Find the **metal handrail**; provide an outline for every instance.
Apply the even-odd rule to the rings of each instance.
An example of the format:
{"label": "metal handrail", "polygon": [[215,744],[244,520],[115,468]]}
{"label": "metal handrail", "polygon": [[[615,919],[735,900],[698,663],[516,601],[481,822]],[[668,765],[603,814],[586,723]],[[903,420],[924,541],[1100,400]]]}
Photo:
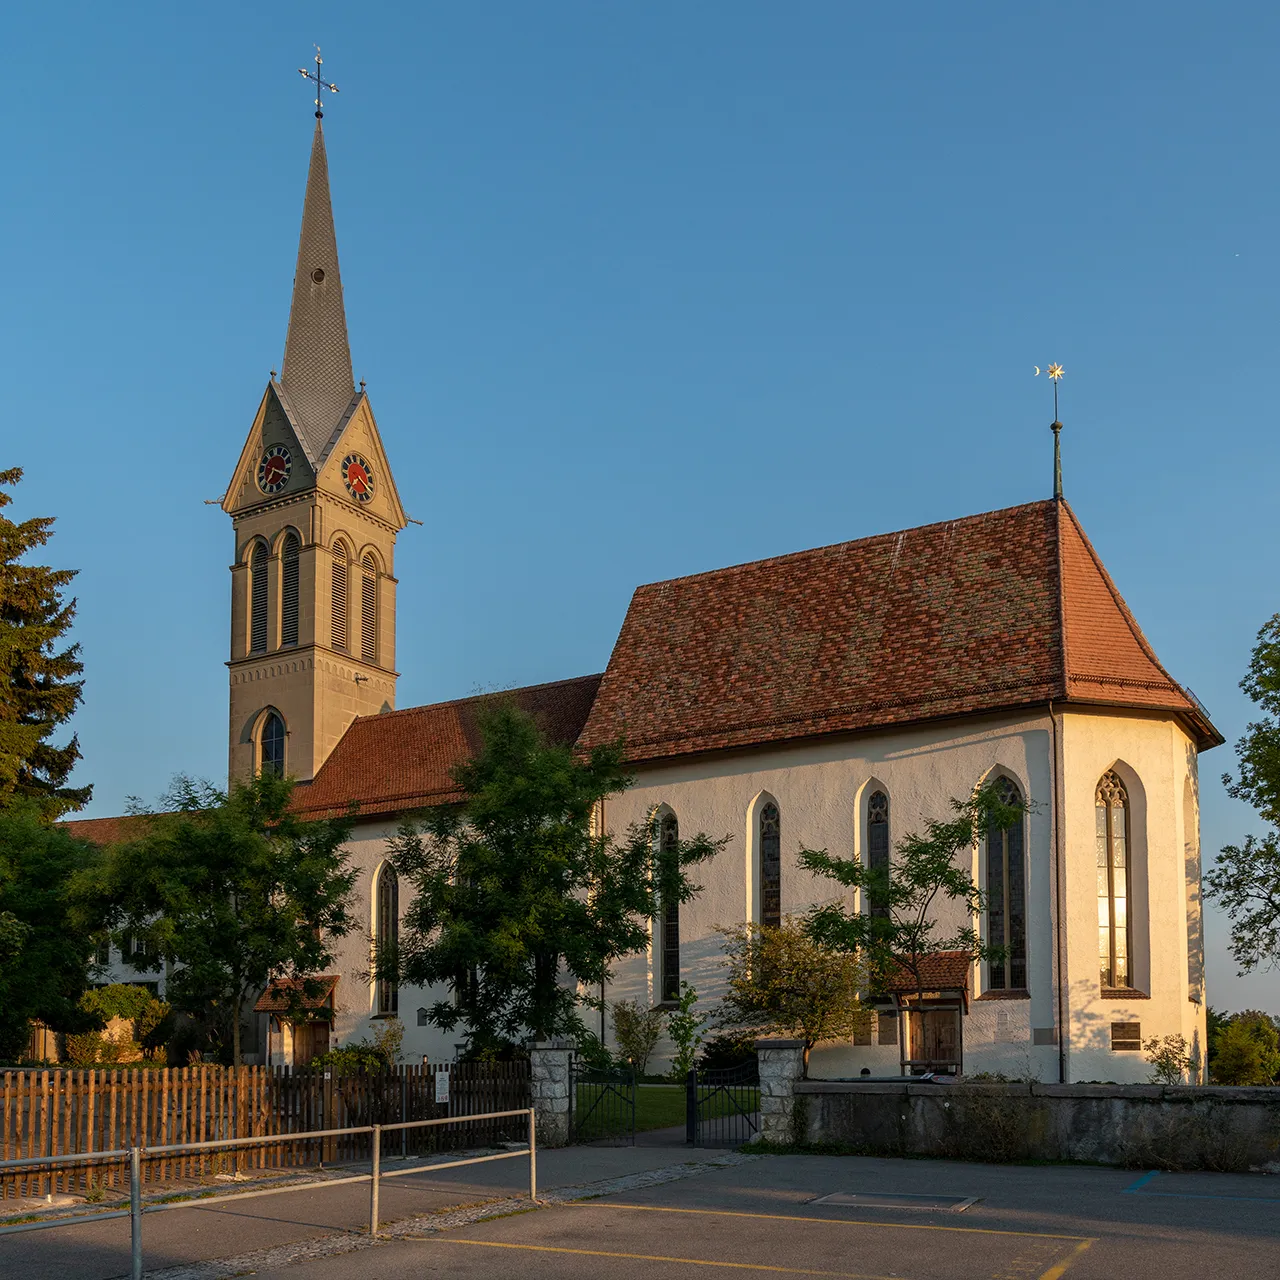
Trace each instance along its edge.
{"label": "metal handrail", "polygon": [[[219,1203],[316,1188],[314,1183],[145,1205],[141,1201],[141,1159],[183,1152],[251,1146],[368,1133],[372,1135],[372,1172],[318,1183],[324,1188],[366,1181],[371,1183],[369,1234],[376,1235],[379,1228],[380,1183],[382,1178],[528,1156],[530,1161],[529,1198],[537,1203],[535,1110],[530,1107],[505,1111],[333,1129],[149,1147],[137,1146],[118,1150],[20,1158],[0,1162],[0,1169],[45,1167],[71,1163],[102,1164],[128,1157],[130,1161],[130,1209],[82,1213],[52,1220],[0,1227],[2,1235],[131,1217],[132,1280],[142,1280],[141,1214],[181,1208],[200,1208]],[[438,1161],[385,1173],[381,1172],[381,1139],[384,1132],[523,1116],[528,1117],[528,1144],[518,1150],[451,1161]]]}

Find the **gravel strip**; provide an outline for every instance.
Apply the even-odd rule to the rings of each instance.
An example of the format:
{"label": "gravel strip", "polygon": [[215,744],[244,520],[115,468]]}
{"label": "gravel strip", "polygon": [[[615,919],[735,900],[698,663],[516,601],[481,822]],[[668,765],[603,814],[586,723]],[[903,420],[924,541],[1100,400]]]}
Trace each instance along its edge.
{"label": "gravel strip", "polygon": [[145,1272],[153,1280],[227,1280],[231,1277],[271,1272],[299,1262],[338,1256],[397,1239],[411,1239],[497,1217],[535,1210],[549,1205],[594,1198],[651,1187],[767,1158],[762,1155],[728,1152],[704,1159],[687,1161],[644,1172],[549,1190],[541,1195],[535,1209],[526,1197],[511,1197],[468,1205],[405,1219],[383,1228],[377,1238],[347,1232],[227,1258]]}

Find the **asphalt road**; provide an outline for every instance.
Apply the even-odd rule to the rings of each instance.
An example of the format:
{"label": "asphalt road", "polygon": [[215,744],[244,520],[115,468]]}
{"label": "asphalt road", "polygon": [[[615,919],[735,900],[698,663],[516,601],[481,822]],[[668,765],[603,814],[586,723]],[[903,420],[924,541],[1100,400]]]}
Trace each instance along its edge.
{"label": "asphalt road", "polygon": [[[1151,1176],[1097,1168],[996,1166],[843,1157],[779,1156],[693,1174],[678,1180],[438,1231],[421,1222],[406,1237],[370,1244],[356,1234],[367,1222],[368,1186],[320,1189],[206,1209],[195,1207],[146,1217],[147,1271],[208,1259],[237,1257],[299,1239],[348,1251],[282,1264],[266,1256],[252,1261],[249,1269],[284,1280],[401,1280],[438,1273],[492,1280],[517,1273],[567,1280],[608,1275],[611,1280],[709,1280],[718,1275],[884,1277],[906,1280],[1178,1280],[1280,1278],[1280,1177],[1199,1174]],[[0,1239],[0,1277],[102,1279],[127,1273],[127,1221]],[[519,1190],[528,1168],[522,1159],[384,1185],[382,1219],[387,1223]],[[544,1189],[678,1164],[684,1150],[579,1148],[539,1154]],[[917,1208],[814,1204],[833,1192],[976,1198],[962,1213]]]}

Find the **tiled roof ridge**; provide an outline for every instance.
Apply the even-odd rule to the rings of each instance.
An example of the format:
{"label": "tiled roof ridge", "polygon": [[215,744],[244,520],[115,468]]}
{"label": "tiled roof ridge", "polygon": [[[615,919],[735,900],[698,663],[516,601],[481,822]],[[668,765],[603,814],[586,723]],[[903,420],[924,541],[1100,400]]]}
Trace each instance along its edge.
{"label": "tiled roof ridge", "polygon": [[603,673],[592,673],[531,685],[514,687],[473,694],[449,700],[358,716],[353,719],[352,725],[358,722],[383,721],[398,717],[407,717],[416,713],[423,713],[504,696],[535,692],[602,678]]}
{"label": "tiled roof ridge", "polygon": [[[1061,505],[1065,510],[1127,627],[1144,654],[1164,677],[1170,687],[1185,694],[1180,683],[1173,678],[1159,659],[1123,598],[1084,529],[1082,524],[1067,501],[1063,498]],[[1106,679],[1108,683],[1122,685],[1131,684],[1157,688],[1159,685],[1119,678],[1106,678],[1071,672],[1064,626],[1063,631],[1063,650],[1068,678],[1097,680]],[[1060,573],[1062,540],[1058,537],[1058,560]]]}
{"label": "tiled roof ridge", "polygon": [[639,585],[635,590],[635,595],[648,590],[711,577],[721,577],[762,567],[793,562],[802,558],[840,551],[853,546],[870,546],[877,543],[900,540],[910,535],[956,526],[971,526],[995,517],[1011,516],[1039,508],[1047,508],[1053,499],[1043,499],[966,516],[930,522],[900,530],[890,531],[799,550],[722,567],[650,582]]}

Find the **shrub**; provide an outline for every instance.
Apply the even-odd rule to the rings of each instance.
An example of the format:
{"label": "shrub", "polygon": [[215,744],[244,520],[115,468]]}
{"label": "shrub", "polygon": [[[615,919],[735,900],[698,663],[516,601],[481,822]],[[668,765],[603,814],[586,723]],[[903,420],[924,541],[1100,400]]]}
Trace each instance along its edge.
{"label": "shrub", "polygon": [[680,985],[680,995],[677,1007],[668,1013],[668,1032],[676,1050],[671,1063],[670,1078],[678,1082],[682,1082],[693,1068],[699,1048],[706,1037],[702,1029],[707,1021],[706,1016],[693,1012],[698,997],[696,989],[690,984],[682,981]]}
{"label": "shrub", "polygon": [[703,1047],[698,1062],[699,1070],[712,1070],[738,1066],[756,1059],[755,1036],[750,1032],[728,1031],[716,1035],[709,1039]]}
{"label": "shrub", "polygon": [[644,1074],[648,1060],[661,1035],[666,1010],[658,1008],[647,1008],[634,1001],[622,1000],[614,1003],[612,1007],[612,1020],[619,1057],[633,1065],[638,1074]]}
{"label": "shrub", "polygon": [[1180,1033],[1161,1037],[1150,1037],[1143,1046],[1146,1061],[1152,1065],[1151,1082],[1169,1085],[1178,1085],[1184,1083],[1187,1074],[1195,1064],[1189,1053],[1188,1043]]}

